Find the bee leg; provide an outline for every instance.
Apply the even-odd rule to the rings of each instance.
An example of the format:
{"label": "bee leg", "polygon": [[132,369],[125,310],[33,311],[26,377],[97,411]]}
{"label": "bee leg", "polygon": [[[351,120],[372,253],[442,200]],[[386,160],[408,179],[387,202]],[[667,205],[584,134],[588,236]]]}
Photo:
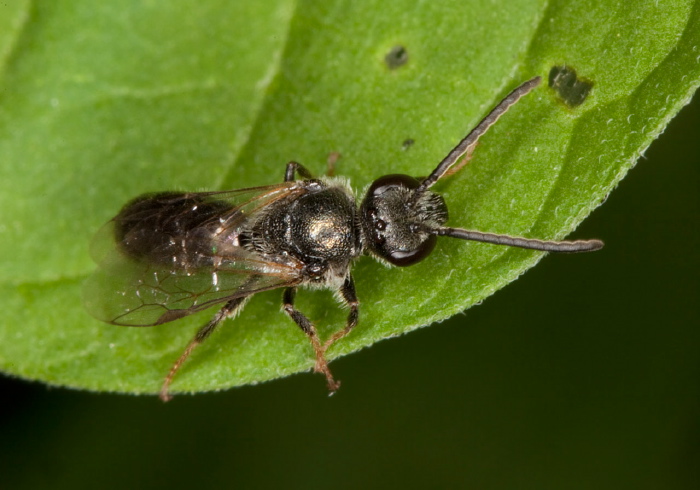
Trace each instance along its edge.
{"label": "bee leg", "polygon": [[359,312],[358,308],[359,304],[357,299],[354,281],[351,275],[348,275],[340,289],[341,298],[350,310],[345,327],[331,336],[325,343],[323,347],[324,354],[330,346],[338,340],[347,335],[358,323]]}
{"label": "bee leg", "polygon": [[328,388],[332,395],[339,388],[340,383],[335,381],[326,361],[324,354],[324,350],[320,343],[316,329],[310,321],[305,315],[294,308],[294,300],[296,292],[296,288],[288,288],[284,290],[283,301],[283,309],[290,317],[302,330],[309,338],[316,355],[316,363],[313,371],[322,373],[326,376]]}
{"label": "bee leg", "polygon": [[335,176],[335,165],[337,161],[341,158],[341,154],[338,152],[330,152],[327,158],[327,167],[326,176],[331,177]]}
{"label": "bee leg", "polygon": [[164,402],[171,401],[172,397],[169,393],[169,387],[175,375],[188,357],[197,346],[207,339],[220,323],[225,319],[229,317],[233,317],[242,307],[247,297],[233,299],[226,303],[214,316],[211,320],[199,329],[194,337],[189,343],[183,353],[173,365],[165,379],[159,394],[160,399]]}
{"label": "bee leg", "polygon": [[313,176],[309,170],[298,162],[291,161],[286,164],[285,178],[285,182],[295,181],[295,174],[299,173],[298,174],[305,179],[312,179]]}
{"label": "bee leg", "polygon": [[460,171],[463,167],[471,161],[473,153],[477,145],[476,143],[469,147],[465,153],[454,166],[447,170],[443,176],[445,177],[453,175]]}

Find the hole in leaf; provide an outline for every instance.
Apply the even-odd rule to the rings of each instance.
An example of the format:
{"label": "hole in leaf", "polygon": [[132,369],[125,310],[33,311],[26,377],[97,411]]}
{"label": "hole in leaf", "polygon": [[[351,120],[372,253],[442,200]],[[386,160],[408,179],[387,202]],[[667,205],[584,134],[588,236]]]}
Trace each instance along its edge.
{"label": "hole in leaf", "polygon": [[409,58],[408,53],[405,47],[400,45],[397,45],[390,50],[385,57],[385,62],[387,66],[390,70],[396,69],[406,64]]}
{"label": "hole in leaf", "polygon": [[548,81],[549,87],[553,89],[564,103],[571,107],[575,107],[581,105],[586,99],[593,86],[593,82],[577,76],[576,72],[573,68],[565,66],[554,66],[550,71]]}
{"label": "hole in leaf", "polygon": [[415,142],[413,139],[409,138],[408,138],[403,141],[402,146],[403,150],[408,150]]}

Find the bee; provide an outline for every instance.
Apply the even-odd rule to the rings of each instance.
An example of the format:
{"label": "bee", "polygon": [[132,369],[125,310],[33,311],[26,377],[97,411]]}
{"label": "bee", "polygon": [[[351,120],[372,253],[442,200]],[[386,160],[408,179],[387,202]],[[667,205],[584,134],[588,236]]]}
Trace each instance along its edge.
{"label": "bee", "polygon": [[[117,326],[158,326],[213,307],[219,308],[210,321],[201,326],[165,377],[159,398],[170,401],[169,386],[180,368],[197,346],[206,340],[225,319],[235,317],[253,294],[283,287],[283,310],[308,338],[315,354],[315,371],[324,374],[331,394],[340,387],[330,371],[325,354],[329,347],[350,333],[359,321],[359,304],[351,271],[352,263],[365,253],[391,266],[408,267],[428,257],[440,236],[550,252],[586,252],[600,249],[604,244],[600,240],[549,241],[447,227],[448,211],[443,197],[429,190],[439,179],[465,165],[460,160],[471,153],[479,139],[513,104],[540,84],[539,76],[520,85],[499,103],[424,179],[394,173],[377,178],[369,187],[359,206],[346,180],[335,177],[314,178],[304,166],[293,161],[287,164],[283,183],[265,186],[218,192],[167,192],[143,195],[126,204],[117,215],[99,231],[90,251],[99,266],[85,286],[85,304],[94,317]],[[294,306],[298,287],[333,289],[349,311],[344,327],[322,342],[312,321]]]}

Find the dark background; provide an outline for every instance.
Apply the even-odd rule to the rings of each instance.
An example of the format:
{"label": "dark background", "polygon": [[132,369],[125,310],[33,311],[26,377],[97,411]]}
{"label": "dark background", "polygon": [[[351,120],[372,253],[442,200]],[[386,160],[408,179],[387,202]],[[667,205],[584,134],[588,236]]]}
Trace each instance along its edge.
{"label": "dark background", "polygon": [[334,363],[334,371],[344,383],[338,395],[328,399],[322,377],[305,373],[259,386],[234,389],[224,393],[179,397],[165,406],[155,398],[89,394],[0,377],[0,489],[73,488],[180,488],[200,485],[248,488],[422,488],[426,487],[574,489],[700,489],[700,291],[698,249],[700,242],[700,99],[685,108],[606,202],[573,236],[604,238],[607,248],[594,254],[547,257],[540,265],[481,305],[446,322],[377,345]]}

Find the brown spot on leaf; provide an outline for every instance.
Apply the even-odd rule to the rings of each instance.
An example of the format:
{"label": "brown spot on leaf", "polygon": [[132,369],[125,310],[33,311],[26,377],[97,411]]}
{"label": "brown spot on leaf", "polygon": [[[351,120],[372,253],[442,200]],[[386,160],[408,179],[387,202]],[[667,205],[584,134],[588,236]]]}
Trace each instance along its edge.
{"label": "brown spot on leaf", "polygon": [[385,62],[387,66],[390,70],[394,70],[404,65],[408,62],[409,58],[408,52],[404,46],[397,45],[390,50],[385,57]]}
{"label": "brown spot on leaf", "polygon": [[593,82],[589,80],[579,77],[573,68],[564,65],[562,66],[554,66],[550,71],[548,79],[548,86],[553,89],[561,100],[570,107],[576,107],[582,104],[586,99],[593,86]]}

